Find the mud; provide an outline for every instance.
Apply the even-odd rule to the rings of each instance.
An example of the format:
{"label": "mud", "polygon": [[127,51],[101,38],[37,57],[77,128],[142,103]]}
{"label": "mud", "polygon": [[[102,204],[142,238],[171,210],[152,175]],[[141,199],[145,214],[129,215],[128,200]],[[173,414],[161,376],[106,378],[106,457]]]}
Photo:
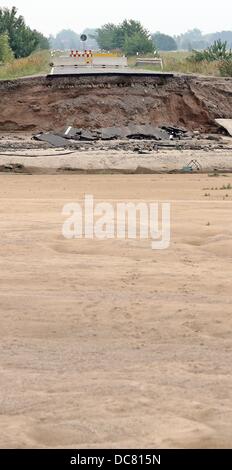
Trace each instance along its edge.
{"label": "mud", "polygon": [[88,129],[112,126],[122,126],[130,124],[143,124],[181,126],[189,130],[198,130],[202,132],[220,132],[214,121],[215,118],[230,118],[232,106],[232,79],[222,78],[187,76],[176,76],[170,77],[118,77],[89,77],[51,78],[43,77],[0,82],[0,131],[7,132],[23,131],[32,132],[53,130],[57,131],[68,125]]}

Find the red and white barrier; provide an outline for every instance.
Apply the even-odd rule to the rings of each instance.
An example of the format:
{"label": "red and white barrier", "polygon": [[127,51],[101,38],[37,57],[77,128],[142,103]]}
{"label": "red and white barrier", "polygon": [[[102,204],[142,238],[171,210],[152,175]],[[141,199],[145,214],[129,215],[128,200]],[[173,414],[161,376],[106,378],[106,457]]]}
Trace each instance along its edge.
{"label": "red and white barrier", "polygon": [[71,49],[70,56],[70,57],[79,58],[92,58],[93,56],[93,54],[91,50],[86,50],[83,52],[81,52],[77,50],[76,51],[72,50]]}

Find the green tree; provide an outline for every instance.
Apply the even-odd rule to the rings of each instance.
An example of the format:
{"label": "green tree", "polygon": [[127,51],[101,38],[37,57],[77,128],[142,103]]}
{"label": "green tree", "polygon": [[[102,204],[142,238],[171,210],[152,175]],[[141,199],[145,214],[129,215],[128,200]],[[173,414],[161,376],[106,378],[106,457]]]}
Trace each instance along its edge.
{"label": "green tree", "polygon": [[45,49],[49,48],[49,44],[47,39],[40,33],[36,31],[32,31],[25,23],[24,19],[20,14],[18,17],[16,7],[12,7],[11,9],[5,8],[0,8],[0,33],[8,33],[10,46],[13,51],[16,58],[25,57],[31,54],[34,50],[39,49]]}
{"label": "green tree", "polygon": [[154,34],[153,33],[152,38],[155,48],[161,51],[176,51],[177,49],[177,44],[173,37],[172,37],[168,35],[158,32]]}
{"label": "green tree", "polygon": [[41,33],[35,30],[33,30],[33,33],[35,38],[37,42],[37,44],[36,48],[42,50],[46,50],[50,48],[50,46],[48,38],[46,37]]}
{"label": "green tree", "polygon": [[0,35],[0,62],[2,63],[6,63],[12,61],[14,57],[13,52],[10,46],[9,42],[9,38],[7,33],[4,33]]}
{"label": "green tree", "polygon": [[126,37],[123,50],[126,55],[135,55],[138,53],[143,54],[148,53],[152,53],[154,50],[154,46],[152,40],[146,37],[145,37],[138,33],[134,33],[131,37]]}
{"label": "green tree", "polygon": [[219,39],[220,40],[215,41],[212,46],[209,47],[203,51],[198,51],[194,50],[192,56],[189,60],[196,62],[207,61],[209,62],[223,60],[232,60],[232,50],[227,48],[227,41],[223,42]]}
{"label": "green tree", "polygon": [[144,37],[149,38],[150,36],[148,32],[142,25],[139,21],[137,21],[130,19],[132,20],[124,20],[123,22],[119,27],[122,31],[124,35],[124,36],[131,37],[136,33]]}
{"label": "green tree", "polygon": [[120,36],[120,32],[119,27],[111,23],[108,23],[101,28],[97,30],[97,36],[96,38],[100,48],[104,50],[114,50],[112,49],[122,48],[124,40],[124,36],[121,43]]}
{"label": "green tree", "polygon": [[219,39],[224,42],[226,41],[228,45],[229,48],[232,48],[232,31],[220,31],[222,32],[218,32],[205,35],[204,38],[207,40],[208,44],[208,45],[212,45],[214,42],[215,41]]}
{"label": "green tree", "polygon": [[97,35],[96,39],[101,49],[108,50],[118,49],[127,53],[135,53],[130,51],[143,52],[149,52],[153,51],[153,44],[151,40],[150,36],[147,30],[142,26],[140,22],[133,20],[124,20],[121,24],[117,25],[110,23],[105,25],[97,31]]}

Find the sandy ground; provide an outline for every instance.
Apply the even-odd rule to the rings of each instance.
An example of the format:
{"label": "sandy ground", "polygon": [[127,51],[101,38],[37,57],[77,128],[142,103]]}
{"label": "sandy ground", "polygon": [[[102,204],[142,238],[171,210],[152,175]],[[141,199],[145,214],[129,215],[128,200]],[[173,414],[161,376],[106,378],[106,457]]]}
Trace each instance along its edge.
{"label": "sandy ground", "polygon": [[97,151],[73,151],[62,149],[55,149],[18,151],[17,156],[14,151],[5,151],[0,154],[0,170],[6,166],[11,165],[23,165],[22,171],[32,173],[55,174],[58,172],[76,171],[83,172],[119,172],[117,173],[129,172],[133,173],[154,172],[181,171],[183,167],[188,166],[192,160],[196,160],[201,166],[203,172],[210,172],[215,170],[232,171],[232,150],[224,149],[203,151],[205,150],[163,150],[148,152],[141,155],[131,152],[109,150],[106,152],[101,150]]}
{"label": "sandy ground", "polygon": [[[183,175],[91,176],[68,175],[46,176],[8,175],[0,175],[1,219],[0,259],[1,267],[0,300],[1,318],[0,341],[0,429],[0,447],[13,448],[70,447],[74,448],[129,447],[173,448],[232,447],[232,381],[231,372],[232,350],[231,335],[232,319],[231,315],[232,209],[232,190],[215,190],[232,182],[232,176]],[[96,199],[105,201],[162,200],[172,201],[172,237],[170,249],[160,252],[151,250],[150,241],[130,240],[64,240],[61,231],[64,218],[61,214],[63,203],[81,200],[85,193],[93,194]]]}

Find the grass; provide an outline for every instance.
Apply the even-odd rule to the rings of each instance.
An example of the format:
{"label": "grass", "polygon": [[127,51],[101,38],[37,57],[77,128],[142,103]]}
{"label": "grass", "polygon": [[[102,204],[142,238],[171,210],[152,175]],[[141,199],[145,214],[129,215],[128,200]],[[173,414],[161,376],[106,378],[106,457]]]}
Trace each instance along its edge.
{"label": "grass", "polygon": [[232,185],[230,183],[226,185],[225,184],[219,189],[221,190],[231,190],[232,189]]}
{"label": "grass", "polygon": [[[210,62],[205,61],[198,63],[187,60],[192,54],[191,52],[179,51],[172,52],[161,52],[159,56],[163,59],[164,71],[167,72],[174,72],[188,74],[196,74],[209,75],[220,76],[220,72],[219,68],[221,64],[220,61]],[[142,68],[156,71],[161,69],[156,66],[150,65],[145,65],[147,66],[142,66]],[[136,57],[129,57],[129,66],[135,66],[136,61]]]}
{"label": "grass", "polygon": [[227,185],[223,184],[223,186],[218,188],[218,187],[204,188],[202,189],[206,191],[211,189],[211,191],[224,190],[232,190],[232,186],[229,182]]}
{"label": "grass", "polygon": [[[198,63],[186,60],[191,56],[191,52],[176,51],[174,52],[163,52],[159,55],[163,58],[164,70],[166,72],[174,72],[188,74],[196,74],[220,76],[220,68],[221,63],[216,61],[214,62],[209,62],[205,61]],[[49,51],[39,51],[41,52],[34,53],[29,57],[22,59],[14,59],[11,63],[4,65],[0,65],[0,80],[4,80],[11,79],[43,73],[47,73],[50,69],[49,64],[51,60]],[[144,69],[156,71],[161,69],[159,67],[151,65],[141,66]],[[136,56],[128,58],[129,66],[134,67],[136,62]]]}
{"label": "grass", "polygon": [[0,80],[4,80],[11,79],[43,73],[47,73],[49,70],[50,55],[49,51],[39,51],[41,52],[34,53],[30,56],[26,58],[13,60],[12,62],[5,65],[0,65]]}

